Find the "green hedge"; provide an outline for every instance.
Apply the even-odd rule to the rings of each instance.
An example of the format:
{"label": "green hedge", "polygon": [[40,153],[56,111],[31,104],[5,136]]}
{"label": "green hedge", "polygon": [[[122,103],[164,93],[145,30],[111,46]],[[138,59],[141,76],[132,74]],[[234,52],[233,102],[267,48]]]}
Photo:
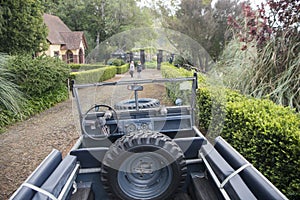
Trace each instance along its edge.
{"label": "green hedge", "polygon": [[156,69],[157,67],[157,62],[156,61],[153,61],[149,62],[145,62],[145,68],[148,69]]}
{"label": "green hedge", "polygon": [[[234,91],[222,88],[209,88],[203,84],[198,90],[197,94],[199,126],[201,130],[211,135],[217,134],[221,130],[221,136],[233,146],[238,151],[261,172],[280,190],[290,199],[300,199],[300,180],[299,176],[300,172],[300,115],[292,110],[275,104],[269,100],[260,100],[252,98],[248,98]],[[171,68],[168,68],[167,75],[169,78],[173,74],[180,74],[180,70],[174,67],[172,70],[176,72],[170,72]]]}
{"label": "green hedge", "polygon": [[69,69],[67,65],[63,62],[58,59],[47,57],[39,57],[34,59],[30,56],[19,55],[19,56],[10,57],[7,67],[11,73],[15,74],[15,77],[12,81],[19,86],[20,90],[23,92],[26,99],[21,106],[21,112],[17,113],[12,112],[4,108],[0,108],[0,132],[4,131],[5,127],[14,123],[18,121],[26,119],[31,116],[44,110],[68,98],[68,91],[66,81],[68,77],[69,73]]}
{"label": "green hedge", "polygon": [[[166,83],[168,99],[169,97],[172,102],[175,102],[176,99],[179,98],[182,100],[184,105],[186,105],[190,100],[189,98],[191,94],[190,91],[183,91],[179,89],[180,87],[180,83],[178,82],[176,83]],[[163,77],[167,78],[182,77],[189,77],[193,76],[193,72],[191,71],[183,70],[185,69],[174,68],[174,66],[168,63],[162,63],[161,68],[161,70]]]}
{"label": "green hedge", "polygon": [[[277,187],[291,199],[300,199],[300,180],[299,176],[300,172],[300,161],[299,157],[300,153],[300,115],[292,110],[275,104],[269,100],[260,100],[251,98],[247,98],[227,89],[226,94],[227,100],[225,104],[220,102],[219,106],[223,112],[224,120],[224,126],[221,135],[225,139],[273,183]],[[208,130],[209,122],[212,111],[212,102],[211,93],[204,87],[199,90],[199,109],[200,126]]]}
{"label": "green hedge", "polygon": [[129,68],[129,64],[125,64],[121,66],[118,66],[116,67],[117,71],[116,73],[119,74],[123,74],[127,72]]}
{"label": "green hedge", "polygon": [[68,65],[72,71],[85,71],[95,69],[106,67],[106,65],[102,64],[77,64],[71,63],[73,64],[68,64]]}
{"label": "green hedge", "polygon": [[46,92],[51,91],[66,85],[66,81],[68,77],[69,73],[69,69],[67,65],[63,62],[57,58],[45,57],[39,57],[34,59],[30,56],[15,56],[10,59],[8,64],[8,68],[11,73],[15,74],[13,82],[20,86],[20,90],[29,97],[42,97]]}
{"label": "green hedge", "polygon": [[108,65],[117,66],[121,66],[125,64],[125,61],[121,59],[116,58],[112,58],[108,60],[107,63]]}
{"label": "green hedge", "polygon": [[114,77],[115,76],[117,72],[117,68],[114,66],[109,66],[101,68],[86,71],[78,72],[71,72],[70,74],[70,78],[75,80],[77,84],[78,83],[94,83],[104,81]]}

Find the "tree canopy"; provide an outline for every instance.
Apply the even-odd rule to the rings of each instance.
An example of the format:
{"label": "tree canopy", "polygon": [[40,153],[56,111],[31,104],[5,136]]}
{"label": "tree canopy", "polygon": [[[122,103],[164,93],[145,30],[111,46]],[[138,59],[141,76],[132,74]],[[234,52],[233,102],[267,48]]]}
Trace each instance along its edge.
{"label": "tree canopy", "polygon": [[9,1],[1,0],[0,15],[0,31],[1,35],[0,40],[0,52],[8,53],[9,54],[26,53],[30,52],[31,53],[40,52],[43,48],[47,47],[46,39],[47,35],[47,30],[45,25],[44,25],[42,16],[43,14],[43,7],[40,1],[24,0],[13,0]]}
{"label": "tree canopy", "polygon": [[138,7],[135,0],[128,0],[124,1],[116,0],[88,0],[84,1],[78,0],[63,0],[65,1],[58,0],[54,3],[50,2],[45,2],[45,12],[59,16],[68,26],[72,30],[76,31],[80,30],[80,31],[84,30],[90,47],[93,49],[96,45],[105,40],[113,35],[133,28],[148,27],[152,25],[152,18],[150,14],[146,9],[142,10]]}

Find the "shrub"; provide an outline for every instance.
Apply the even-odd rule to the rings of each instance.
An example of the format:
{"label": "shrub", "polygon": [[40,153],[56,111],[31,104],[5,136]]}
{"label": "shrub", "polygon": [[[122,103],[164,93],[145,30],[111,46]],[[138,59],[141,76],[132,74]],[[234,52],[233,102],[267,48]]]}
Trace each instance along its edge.
{"label": "shrub", "polygon": [[60,60],[56,58],[46,57],[40,57],[33,59],[29,56],[14,56],[10,61],[8,67],[11,73],[15,74],[13,81],[15,84],[19,85],[22,92],[29,97],[42,97],[44,93],[46,93],[49,91],[53,91],[62,86],[66,86],[66,81],[68,77],[69,72],[69,68],[65,63]]}
{"label": "shrub", "polygon": [[0,113],[0,131],[4,131],[4,127],[18,121],[23,120],[56,104],[68,98],[68,92],[66,82],[69,72],[67,65],[63,62],[57,59],[48,57],[41,57],[34,59],[30,56],[17,56],[11,57],[7,64],[7,68],[11,74],[14,74],[11,80],[14,84],[19,86],[20,89],[23,93],[26,100],[24,100],[19,113],[8,109],[2,109]]}
{"label": "shrub", "polygon": [[69,66],[73,72],[80,71],[85,71],[95,69],[106,67],[107,66],[103,64],[99,64],[95,63],[97,64],[69,64]]}
{"label": "shrub", "polygon": [[129,68],[129,64],[125,64],[121,66],[118,66],[116,67],[117,71],[116,73],[119,74],[123,74],[127,72]]}
{"label": "shrub", "polygon": [[110,59],[106,62],[110,65],[115,66],[121,66],[125,64],[125,61],[121,59],[113,58]]}
{"label": "shrub", "polygon": [[148,69],[156,69],[157,67],[157,62],[156,61],[153,61],[149,62],[145,62],[145,68]]}
{"label": "shrub", "polygon": [[78,72],[71,72],[70,74],[70,78],[75,80],[77,84],[78,83],[94,83],[104,81],[109,79],[115,76],[117,69],[115,66],[109,66],[107,67],[96,69],[86,71]]}
{"label": "shrub", "polygon": [[[299,157],[300,153],[300,115],[291,109],[277,105],[271,101],[266,99],[262,100],[253,98],[249,98],[235,91],[222,88],[209,88],[200,76],[200,87],[197,92],[197,97],[199,125],[200,130],[207,133],[206,137],[219,133],[225,139],[263,174],[290,199],[300,199],[300,180],[299,176],[300,172],[300,161]],[[178,69],[169,65],[163,65],[162,68],[163,75],[169,78],[174,77],[185,76],[187,72]],[[224,98],[220,98],[219,91],[225,92]]]}
{"label": "shrub", "polygon": [[14,112],[18,112],[20,111],[20,107],[22,103],[24,100],[23,95],[19,88],[16,84],[11,81],[14,77],[14,74],[10,73],[6,66],[7,66],[7,62],[9,58],[9,56],[2,54],[0,54],[0,103],[0,111],[4,110],[5,109],[10,110]]}
{"label": "shrub", "polygon": [[[202,130],[208,130],[214,132],[215,129],[219,130],[222,129],[221,136],[225,139],[262,173],[277,187],[291,199],[298,199],[300,186],[299,170],[300,162],[299,158],[300,152],[300,115],[295,113],[293,110],[275,104],[269,100],[260,100],[252,98],[248,98],[236,92],[230,90],[226,90],[226,102],[219,102],[216,97],[211,97],[211,92],[206,88],[200,88],[198,91],[199,120]],[[212,120],[212,101],[216,100],[221,114],[224,119],[224,127],[210,127]]]}
{"label": "shrub", "polygon": [[[180,84],[179,82],[176,83],[168,83],[166,84],[167,88],[167,94],[171,101],[174,102],[179,98],[183,101],[183,104],[187,104],[189,102],[190,92],[191,91],[183,90],[179,90]],[[163,77],[167,78],[182,77],[189,77],[193,76],[193,72],[192,71],[188,71],[181,68],[176,68],[172,65],[168,63],[163,63],[161,67],[161,69]]]}

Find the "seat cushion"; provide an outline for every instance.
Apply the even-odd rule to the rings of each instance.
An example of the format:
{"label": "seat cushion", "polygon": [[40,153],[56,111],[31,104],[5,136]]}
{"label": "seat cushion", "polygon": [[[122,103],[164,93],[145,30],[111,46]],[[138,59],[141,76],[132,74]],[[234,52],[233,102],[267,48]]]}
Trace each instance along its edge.
{"label": "seat cushion", "polygon": [[[44,183],[56,168],[62,160],[62,156],[60,152],[58,150],[54,149],[42,162],[30,176],[27,180],[26,182],[36,186],[39,187]],[[13,200],[31,200],[34,195],[37,192],[27,187],[21,186],[21,187],[12,197]]]}
{"label": "seat cushion", "polygon": [[[210,147],[206,149],[208,145],[204,145],[202,149],[201,150],[204,154],[206,159],[208,162],[221,183],[230,175],[235,171],[224,159],[215,149]],[[256,199],[256,198],[245,183],[244,182],[238,174],[234,176],[225,184],[224,188],[231,199]]]}
{"label": "seat cushion", "polygon": [[[248,167],[239,173],[239,174],[243,180],[255,196],[259,199],[277,199],[275,200],[285,199],[284,195],[270,182],[257,170],[253,167]],[[221,137],[220,136],[216,138],[215,142],[215,148],[222,156],[233,169],[236,170],[242,166],[248,163],[248,161],[231,146]]]}
{"label": "seat cushion", "polygon": [[[77,160],[75,156],[67,155],[63,160],[45,182],[42,184],[41,189],[48,191],[50,193],[56,197],[58,197],[62,189],[66,183],[72,172],[75,168]],[[45,195],[41,193],[36,193],[34,197],[32,198],[35,200],[50,200],[50,198]]]}

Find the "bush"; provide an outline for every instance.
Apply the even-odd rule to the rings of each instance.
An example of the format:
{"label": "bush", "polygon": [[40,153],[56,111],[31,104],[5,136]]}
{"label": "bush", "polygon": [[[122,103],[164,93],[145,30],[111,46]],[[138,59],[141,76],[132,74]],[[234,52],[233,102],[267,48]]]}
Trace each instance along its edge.
{"label": "bush", "polygon": [[14,123],[18,121],[24,120],[33,115],[49,108],[55,105],[55,104],[65,100],[68,98],[68,91],[66,86],[62,86],[61,88],[57,88],[56,90],[47,92],[41,97],[35,97],[27,100],[24,105],[21,112],[17,113],[10,110],[2,110],[0,113],[0,133],[4,131],[5,127]]}
{"label": "bush", "polygon": [[123,74],[127,72],[129,68],[129,64],[124,64],[124,65],[116,67],[117,71],[116,73],[119,74]]}
{"label": "bush", "polygon": [[70,74],[70,78],[75,80],[77,84],[78,83],[80,84],[83,83],[94,83],[104,81],[114,77],[117,72],[117,68],[114,66],[109,66],[107,67],[96,69],[86,71],[78,72],[71,72]]}
{"label": "bush", "polygon": [[299,158],[300,152],[300,115],[296,113],[292,110],[275,104],[269,100],[260,100],[252,98],[248,98],[236,92],[230,90],[226,90],[226,102],[217,102],[215,107],[219,107],[219,113],[224,119],[224,127],[209,127],[212,120],[212,112],[212,103],[216,98],[211,96],[211,92],[206,88],[200,88],[198,91],[199,120],[201,129],[208,130],[213,132],[222,128],[221,136],[225,139],[250,162],[260,171],[277,187],[291,199],[298,199],[300,186],[299,170],[300,162]]}
{"label": "bush", "polygon": [[[176,83],[168,83],[166,84],[167,88],[167,94],[171,101],[174,102],[179,98],[183,101],[183,104],[187,104],[189,102],[190,92],[191,91],[181,90],[179,89],[180,85],[180,83],[178,82]],[[161,69],[163,77],[167,78],[182,77],[189,77],[193,76],[193,72],[192,71],[188,71],[181,68],[176,68],[172,65],[168,63],[163,63],[161,67]]]}
{"label": "bush", "polygon": [[8,65],[8,69],[9,69],[11,73],[15,74],[13,81],[16,84],[20,86],[20,90],[28,97],[41,97],[47,92],[56,90],[56,88],[61,88],[61,86],[65,86],[67,78],[68,78],[69,70],[68,66],[63,62],[57,58],[45,57],[40,57],[33,59],[29,56],[14,56],[10,61]]}
{"label": "bush", "polygon": [[80,71],[85,71],[95,69],[106,67],[106,65],[102,64],[69,64],[69,66],[73,72]]}
{"label": "bush", "polygon": [[68,77],[69,70],[66,64],[58,59],[47,57],[41,57],[34,59],[30,56],[17,56],[11,57],[7,64],[7,68],[11,74],[15,75],[12,79],[13,83],[19,86],[20,89],[24,94],[25,99],[19,112],[15,112],[7,109],[2,109],[0,113],[0,131],[4,131],[4,127],[12,124],[18,121],[23,120],[52,106],[68,98],[68,93],[66,81]]}
{"label": "bush", "polygon": [[109,59],[107,63],[110,65],[115,66],[121,66],[125,64],[125,61],[121,59],[114,58],[110,58],[112,59]]}
{"label": "bush", "polygon": [[[299,157],[300,153],[300,115],[290,108],[286,108],[278,105],[269,100],[261,100],[253,98],[249,98],[235,91],[222,88],[208,88],[202,80],[205,80],[199,76],[201,86],[197,92],[197,97],[199,125],[200,131],[207,132],[207,136],[216,134],[221,132],[221,136],[227,141],[262,173],[279,189],[290,199],[300,199],[300,180],[299,176],[300,172],[300,161]],[[163,65],[162,68],[163,75],[169,78],[174,77],[184,76],[188,73],[174,67]],[[225,92],[225,99],[220,98],[219,91]]]}
{"label": "bush", "polygon": [[4,109],[13,111],[14,112],[18,112],[20,111],[20,107],[23,101],[24,101],[22,92],[20,91],[18,86],[10,80],[14,79],[14,74],[10,73],[8,69],[7,68],[7,63],[9,59],[9,55],[1,54],[0,52],[0,103],[0,111],[4,110]]}
{"label": "bush", "polygon": [[145,62],[145,68],[148,69],[156,69],[157,67],[157,62],[156,61],[153,61],[149,62]]}

